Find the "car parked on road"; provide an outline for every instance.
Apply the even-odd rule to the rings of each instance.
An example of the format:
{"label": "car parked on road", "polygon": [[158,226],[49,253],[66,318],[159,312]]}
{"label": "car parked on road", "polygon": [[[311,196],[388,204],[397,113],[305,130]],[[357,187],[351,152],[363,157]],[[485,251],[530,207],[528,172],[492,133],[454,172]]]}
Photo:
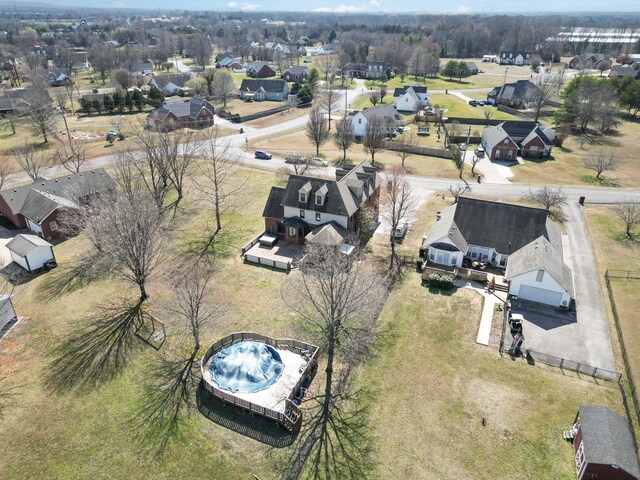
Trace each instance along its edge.
{"label": "car parked on road", "polygon": [[478,106],[478,101],[476,100],[471,100],[467,103],[471,106],[475,106],[474,107]]}
{"label": "car parked on road", "polygon": [[328,167],[330,163],[326,160],[320,157],[313,157],[311,160],[311,165],[321,167]]}
{"label": "car parked on road", "polygon": [[268,160],[272,159],[272,154],[266,151],[258,150],[256,151],[255,152],[255,158],[258,159],[263,159]]}

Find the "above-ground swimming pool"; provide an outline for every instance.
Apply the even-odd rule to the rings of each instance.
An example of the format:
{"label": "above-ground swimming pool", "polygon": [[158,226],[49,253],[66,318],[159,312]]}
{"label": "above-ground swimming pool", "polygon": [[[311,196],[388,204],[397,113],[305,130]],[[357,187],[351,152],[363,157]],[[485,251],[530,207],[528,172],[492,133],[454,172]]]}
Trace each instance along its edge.
{"label": "above-ground swimming pool", "polygon": [[282,373],[284,366],[280,355],[276,349],[264,343],[253,341],[243,341],[229,346],[219,351],[212,357],[209,369],[210,376],[217,384],[219,388],[233,392],[242,392],[251,393],[266,389],[275,383]]}

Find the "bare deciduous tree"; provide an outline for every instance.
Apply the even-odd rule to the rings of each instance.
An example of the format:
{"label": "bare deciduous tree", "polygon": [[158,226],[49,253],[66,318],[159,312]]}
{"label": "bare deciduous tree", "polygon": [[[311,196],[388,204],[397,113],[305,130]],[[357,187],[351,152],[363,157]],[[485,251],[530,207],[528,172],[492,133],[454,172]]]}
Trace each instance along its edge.
{"label": "bare deciduous tree", "polygon": [[538,121],[541,111],[549,102],[554,96],[558,95],[560,88],[557,77],[554,75],[545,75],[543,80],[538,84],[533,96],[533,107],[535,110],[535,117],[534,121]]}
{"label": "bare deciduous tree", "polygon": [[291,479],[303,476],[311,478],[365,478],[367,469],[368,439],[366,433],[366,413],[350,388],[349,377],[353,368],[362,361],[373,338],[376,319],[386,297],[385,279],[370,267],[370,263],[361,261],[359,251],[347,257],[334,247],[314,246],[308,248],[300,266],[301,274],[291,278],[283,287],[282,300],[297,313],[308,328],[317,334],[317,342],[325,351],[324,385],[317,395],[307,401],[308,419],[303,425],[286,478]]}
{"label": "bare deciduous tree", "polygon": [[451,185],[448,187],[448,191],[450,192],[454,199],[454,203],[457,203],[460,197],[467,191],[468,187],[461,185]]}
{"label": "bare deciduous tree", "polygon": [[13,154],[16,161],[22,170],[34,181],[40,176],[40,172],[45,166],[48,160],[41,150],[28,143],[24,143],[13,150]]}
{"label": "bare deciduous tree", "polygon": [[223,227],[222,222],[222,216],[234,206],[230,201],[236,196],[241,193],[246,185],[246,180],[236,183],[232,180],[237,177],[238,161],[228,143],[221,139],[218,128],[214,126],[202,143],[201,153],[204,158],[202,162],[198,163],[198,167],[202,176],[197,179],[195,184],[199,191],[204,194],[204,199],[214,210],[215,225],[208,227],[208,238],[202,250],[202,254],[206,253],[214,243],[216,236]]}
{"label": "bare deciduous tree", "polygon": [[383,215],[391,227],[390,236],[390,250],[389,271],[394,274],[399,274],[401,266],[396,250],[397,239],[395,234],[416,206],[412,194],[412,189],[407,179],[403,168],[397,167],[391,170],[386,176],[386,197],[383,203]]}
{"label": "bare deciduous tree", "polygon": [[342,161],[345,162],[347,150],[350,148],[354,141],[354,128],[350,117],[345,114],[345,117],[337,122],[336,127],[336,132],[334,135],[334,143],[343,153],[343,157]]}
{"label": "bare deciduous tree", "polygon": [[371,161],[372,167],[375,163],[375,154],[384,149],[386,136],[384,120],[377,116],[373,116],[367,123],[363,140],[363,147],[365,151],[371,155]]}
{"label": "bare deciduous tree", "polygon": [[375,106],[381,101],[380,94],[380,92],[376,90],[373,91],[369,93],[369,99],[372,105]]}
{"label": "bare deciduous tree", "polygon": [[628,238],[633,238],[634,234],[633,229],[640,224],[640,203],[632,200],[627,200],[625,203],[619,204],[614,207],[615,215],[625,224],[625,233]]}
{"label": "bare deciduous tree", "polygon": [[46,88],[38,86],[34,82],[34,86],[26,91],[23,102],[18,103],[18,114],[27,119],[27,123],[35,135],[39,136],[42,135],[44,143],[48,143],[48,135],[54,128],[56,121],[56,117],[50,97]]}
{"label": "bare deciduous tree", "polygon": [[316,104],[323,110],[327,113],[328,125],[329,131],[331,128],[331,117],[332,113],[337,109],[341,98],[340,92],[333,88],[332,82],[327,82],[327,88],[321,91],[316,97]]}
{"label": "bare deciduous tree", "polygon": [[133,84],[133,78],[128,70],[124,69],[115,69],[110,73],[111,79],[113,84],[120,87],[124,91],[128,90]]}
{"label": "bare deciduous tree", "polygon": [[409,132],[405,132],[397,138],[394,142],[397,148],[392,151],[401,161],[402,167],[405,167],[405,162],[408,157],[414,154],[414,148],[417,143],[417,137],[413,133]]}
{"label": "bare deciduous tree", "polygon": [[237,88],[233,79],[229,73],[225,72],[218,73],[213,79],[211,86],[211,92],[216,99],[223,102],[223,108],[226,108],[228,99],[231,98],[237,94]]}
{"label": "bare deciduous tree", "polygon": [[14,165],[12,159],[7,155],[2,155],[0,158],[0,189],[1,191],[10,176],[14,173]]}
{"label": "bare deciduous tree", "polygon": [[561,207],[567,203],[567,199],[566,195],[561,187],[556,187],[545,186],[536,190],[529,190],[528,194],[523,195],[523,199],[539,205],[549,211],[550,215],[557,219],[562,219]]}
{"label": "bare deciduous tree", "polygon": [[312,107],[306,126],[306,135],[316,147],[316,155],[319,155],[319,148],[329,139],[330,135],[328,123],[325,115],[319,107]]}
{"label": "bare deciduous tree", "polygon": [[57,137],[57,151],[54,156],[57,163],[72,173],[79,173],[86,160],[86,141],[68,138],[68,139]]}
{"label": "bare deciduous tree", "polygon": [[599,151],[583,159],[583,163],[584,167],[597,173],[595,179],[600,179],[602,174],[606,172],[615,170],[622,162],[617,156],[615,152]]}
{"label": "bare deciduous tree", "polygon": [[489,123],[489,121],[493,115],[493,111],[491,109],[487,108],[486,107],[483,111],[483,113],[487,126]]}

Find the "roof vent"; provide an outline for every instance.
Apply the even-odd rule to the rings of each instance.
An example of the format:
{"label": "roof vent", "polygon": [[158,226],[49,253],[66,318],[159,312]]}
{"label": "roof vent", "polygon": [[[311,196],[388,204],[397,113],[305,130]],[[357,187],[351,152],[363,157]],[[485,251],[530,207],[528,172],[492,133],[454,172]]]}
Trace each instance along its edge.
{"label": "roof vent", "polygon": [[14,192],[17,192],[17,189],[14,189]]}
{"label": "roof vent", "polygon": [[43,187],[45,184],[45,182],[42,182]]}
{"label": "roof vent", "polygon": [[56,184],[58,181],[58,179],[55,179]]}

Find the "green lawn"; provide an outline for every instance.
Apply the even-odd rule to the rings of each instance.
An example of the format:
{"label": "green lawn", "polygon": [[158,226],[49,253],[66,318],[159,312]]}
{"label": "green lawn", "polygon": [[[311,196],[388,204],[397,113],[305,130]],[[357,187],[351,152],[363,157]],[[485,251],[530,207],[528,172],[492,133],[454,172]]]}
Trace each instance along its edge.
{"label": "green lawn", "polygon": [[[503,81],[499,77],[479,74],[463,79],[461,82],[457,79],[449,79],[445,77],[428,78],[409,76],[405,77],[404,82],[397,76],[384,82],[390,90],[399,87],[411,85],[415,83],[425,86],[432,90],[458,90],[482,88],[492,88]],[[366,86],[372,89],[379,88],[381,82],[377,80],[370,80],[365,82]]]}
{"label": "green lawn", "polygon": [[430,102],[432,106],[445,109],[445,116],[473,118],[485,119],[484,113],[486,109],[491,112],[491,118],[505,120],[519,119],[517,117],[507,113],[499,111],[494,107],[487,106],[483,107],[474,107],[469,105],[462,99],[450,94],[430,94]]}
{"label": "green lawn", "polygon": [[[244,414],[231,414],[230,408],[217,410],[231,416],[212,422],[198,411],[194,402],[186,408],[180,433],[161,454],[155,443],[141,438],[139,424],[143,390],[160,358],[177,348],[182,328],[163,306],[174,301],[171,284],[176,265],[200,246],[212,214],[196,200],[196,191],[189,187],[174,230],[168,233],[171,246],[167,262],[149,286],[150,310],[164,322],[170,339],[158,352],[136,340],[123,372],[87,391],[58,391],[45,386],[54,371],[49,365],[52,350],[99,305],[111,304],[135,290],[119,280],[98,280],[56,297],[45,288],[87,249],[81,236],[55,244],[59,269],[36,277],[15,291],[15,305],[23,320],[0,345],[0,379],[16,386],[18,394],[0,425],[3,450],[0,460],[0,478],[84,478],[109,479],[126,477],[132,479],[214,478],[220,480],[281,478],[281,467],[292,448],[275,448],[220,424],[241,425],[250,430],[261,422]],[[499,357],[496,348],[478,347],[474,342],[480,316],[481,296],[463,289],[449,294],[433,293],[420,285],[419,275],[409,271],[387,302],[380,319],[383,334],[369,363],[364,366],[357,379],[372,390],[370,429],[376,461],[372,478],[505,478],[571,478],[574,473],[572,447],[562,439],[562,431],[570,425],[580,403],[606,404],[621,412],[619,390]],[[212,289],[225,306],[225,316],[202,331],[202,347],[233,331],[255,331],[272,336],[305,337],[279,295],[287,274],[243,264],[237,250],[263,228],[262,210],[271,186],[277,183],[278,174],[241,169],[234,177],[234,185],[246,184],[244,192],[233,201],[237,208],[224,216],[225,231],[220,241]],[[400,251],[414,255],[422,235],[450,199],[427,198]],[[382,235],[372,239],[372,259],[386,254],[386,238]],[[263,427],[258,431],[265,434],[274,432]]]}

